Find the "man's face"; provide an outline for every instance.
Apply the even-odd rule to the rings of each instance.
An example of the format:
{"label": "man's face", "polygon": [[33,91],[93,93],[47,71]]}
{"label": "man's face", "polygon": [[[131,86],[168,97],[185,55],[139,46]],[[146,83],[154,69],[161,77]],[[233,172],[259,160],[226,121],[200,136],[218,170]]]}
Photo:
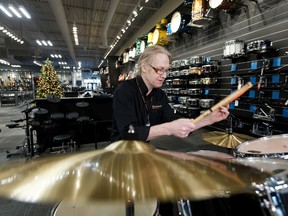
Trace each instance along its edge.
{"label": "man's face", "polygon": [[169,59],[167,55],[162,53],[157,53],[151,64],[145,63],[142,67],[142,76],[148,88],[160,88],[165,80],[167,76],[167,70],[169,69],[170,65]]}

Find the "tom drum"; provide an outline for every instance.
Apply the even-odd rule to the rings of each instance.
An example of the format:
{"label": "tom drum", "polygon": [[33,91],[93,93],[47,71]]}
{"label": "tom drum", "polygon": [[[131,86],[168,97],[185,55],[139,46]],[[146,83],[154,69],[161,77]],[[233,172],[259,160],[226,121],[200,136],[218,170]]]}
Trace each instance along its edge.
{"label": "tom drum", "polygon": [[153,45],[157,45],[155,44],[163,46],[168,44],[167,36],[166,31],[167,30],[158,29],[156,28],[153,33],[153,39],[152,41]]}
{"label": "tom drum", "polygon": [[198,25],[202,25],[206,23],[208,21],[205,18],[207,11],[207,1],[205,0],[194,0],[192,4],[192,23]]}
{"label": "tom drum", "polygon": [[172,35],[174,33],[180,32],[178,33],[184,33],[189,31],[189,27],[187,27],[187,25],[190,21],[191,19],[191,15],[181,14],[181,13],[177,11],[172,15],[171,22],[171,31]]}

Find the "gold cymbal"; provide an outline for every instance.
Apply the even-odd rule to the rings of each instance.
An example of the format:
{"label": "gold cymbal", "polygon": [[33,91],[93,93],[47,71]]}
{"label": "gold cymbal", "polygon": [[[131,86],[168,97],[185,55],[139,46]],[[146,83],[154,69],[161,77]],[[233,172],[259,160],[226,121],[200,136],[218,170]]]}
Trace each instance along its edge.
{"label": "gold cymbal", "polygon": [[203,134],[202,138],[206,141],[218,146],[229,148],[235,148],[240,144],[246,141],[250,140],[254,140],[256,138],[243,134],[236,133],[232,133],[217,131],[211,131],[213,132],[208,132],[204,134]]}
{"label": "gold cymbal", "polygon": [[90,202],[102,200],[143,200],[156,198],[161,201],[176,200],[182,198],[196,200],[214,197],[228,196],[240,192],[251,191],[252,184],[262,182],[271,175],[233,161],[202,156],[159,150],[146,143],[139,141],[118,141],[103,149],[86,152],[36,158],[31,160],[16,162],[0,166],[0,196],[13,199],[30,202],[53,202],[63,200]]}

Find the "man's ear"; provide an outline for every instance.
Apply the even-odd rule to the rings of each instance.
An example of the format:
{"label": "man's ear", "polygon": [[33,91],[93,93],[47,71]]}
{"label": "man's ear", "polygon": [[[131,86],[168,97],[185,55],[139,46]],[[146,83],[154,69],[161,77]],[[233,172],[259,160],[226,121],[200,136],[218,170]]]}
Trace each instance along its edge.
{"label": "man's ear", "polygon": [[141,66],[141,71],[144,72],[148,71],[147,70],[147,65],[145,63],[141,63],[140,68]]}

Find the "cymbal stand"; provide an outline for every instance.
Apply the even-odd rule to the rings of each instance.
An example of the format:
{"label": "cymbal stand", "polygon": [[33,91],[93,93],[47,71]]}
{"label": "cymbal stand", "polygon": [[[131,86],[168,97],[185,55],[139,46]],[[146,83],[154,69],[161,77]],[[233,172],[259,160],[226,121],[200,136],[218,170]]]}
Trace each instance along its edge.
{"label": "cymbal stand", "polygon": [[[15,123],[13,124],[7,124],[6,126],[9,128],[24,128],[25,130],[25,135],[24,144],[23,142],[21,146],[18,146],[21,148],[21,152],[14,152],[16,153],[6,152],[8,153],[7,157],[9,157],[12,155],[18,155],[31,156],[29,155],[33,156],[33,152],[34,150],[32,145],[31,144],[29,126],[29,114],[32,110],[34,108],[27,108],[24,110],[20,112],[25,114],[25,117],[20,119],[12,120],[10,121]],[[22,122],[25,121],[25,124],[20,126],[18,123],[18,122]],[[25,150],[27,147],[27,151]]]}

